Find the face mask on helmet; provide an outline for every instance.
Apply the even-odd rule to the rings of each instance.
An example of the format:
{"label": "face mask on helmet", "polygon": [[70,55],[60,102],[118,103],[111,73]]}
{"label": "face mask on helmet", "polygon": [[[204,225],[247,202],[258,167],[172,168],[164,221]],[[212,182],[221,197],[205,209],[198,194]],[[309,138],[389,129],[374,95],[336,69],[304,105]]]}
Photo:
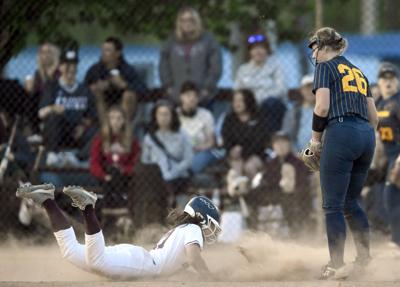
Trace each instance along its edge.
{"label": "face mask on helmet", "polygon": [[207,244],[212,244],[216,242],[220,233],[221,233],[221,229],[218,222],[211,217],[207,215],[207,219],[204,220],[204,223],[201,223],[201,227],[203,234],[205,240]]}
{"label": "face mask on helmet", "polygon": [[189,202],[185,207],[184,211],[192,217],[198,219],[198,224],[200,225],[204,239],[207,244],[211,244],[216,242],[221,231],[219,223],[219,213],[217,208],[209,199],[200,196],[192,198]]}

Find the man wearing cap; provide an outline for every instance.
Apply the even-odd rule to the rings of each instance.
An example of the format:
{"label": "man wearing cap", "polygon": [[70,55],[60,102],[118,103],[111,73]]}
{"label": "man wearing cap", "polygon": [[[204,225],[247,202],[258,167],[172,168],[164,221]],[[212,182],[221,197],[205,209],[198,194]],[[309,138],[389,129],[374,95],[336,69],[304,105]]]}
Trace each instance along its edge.
{"label": "man wearing cap", "polygon": [[379,118],[379,132],[380,138],[383,143],[386,156],[388,159],[388,164],[387,179],[384,191],[385,205],[388,212],[390,226],[392,235],[391,242],[392,247],[400,248],[400,190],[391,176],[392,170],[396,168],[396,162],[400,162],[399,153],[400,155],[400,103],[399,80],[399,71],[392,63],[383,63],[378,73],[378,84],[381,95],[376,104]]}
{"label": "man wearing cap", "polygon": [[290,136],[293,143],[293,149],[296,151],[301,151],[302,148],[307,145],[308,141],[311,136],[311,131],[309,128],[312,122],[313,115],[313,111],[315,104],[315,97],[312,92],[314,76],[310,74],[303,76],[301,82],[301,86],[299,90],[301,95],[301,99],[286,113],[283,124],[283,130],[287,132]]}
{"label": "man wearing cap", "polygon": [[78,83],[76,79],[78,59],[77,51],[70,50],[62,53],[60,61],[60,78],[45,89],[44,94],[39,106],[39,117],[44,124],[43,132],[47,147],[48,154],[47,161],[49,165],[58,161],[56,153],[62,148],[67,147],[83,147],[90,139],[94,132],[92,125],[96,116],[95,111],[93,98],[83,84]]}
{"label": "man wearing cap", "polygon": [[115,104],[120,105],[129,119],[133,119],[136,111],[138,99],[146,95],[148,91],[146,85],[139,75],[136,69],[130,64],[126,60],[124,56],[124,46],[121,40],[115,37],[108,37],[102,45],[102,49],[101,56],[98,62],[92,65],[87,72],[85,78],[85,83],[90,90],[92,94],[96,97],[98,113],[101,120],[105,117],[105,109]]}

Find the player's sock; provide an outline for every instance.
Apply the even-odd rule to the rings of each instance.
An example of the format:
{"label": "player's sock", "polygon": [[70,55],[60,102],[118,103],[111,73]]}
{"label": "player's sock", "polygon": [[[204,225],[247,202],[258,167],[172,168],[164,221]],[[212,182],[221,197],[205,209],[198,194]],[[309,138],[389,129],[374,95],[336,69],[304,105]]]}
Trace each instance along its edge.
{"label": "player's sock", "polygon": [[62,212],[62,211],[54,200],[50,199],[46,199],[42,204],[46,211],[50,219],[53,231],[56,232],[60,230],[64,230],[70,228],[71,226],[67,219]]}
{"label": "player's sock", "polygon": [[88,235],[92,235],[97,233],[100,232],[101,228],[96,215],[95,212],[95,210],[92,205],[88,205],[84,208],[86,209],[83,211],[85,230],[85,233]]}

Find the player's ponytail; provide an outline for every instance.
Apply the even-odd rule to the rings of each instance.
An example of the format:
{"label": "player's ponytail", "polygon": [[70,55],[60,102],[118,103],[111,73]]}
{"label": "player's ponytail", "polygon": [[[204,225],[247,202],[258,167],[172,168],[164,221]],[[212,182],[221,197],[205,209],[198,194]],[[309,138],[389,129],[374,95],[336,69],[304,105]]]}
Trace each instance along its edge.
{"label": "player's ponytail", "polygon": [[325,47],[327,47],[334,51],[338,52],[341,54],[343,54],[347,48],[348,44],[347,40],[340,35],[336,30],[330,27],[324,27],[315,31],[310,37],[309,41],[313,44],[317,44],[318,48],[321,49]]}
{"label": "player's ponytail", "polygon": [[177,208],[171,210],[170,211],[167,217],[167,224],[171,227],[176,227],[183,224],[199,224],[198,219],[192,217],[181,209]]}

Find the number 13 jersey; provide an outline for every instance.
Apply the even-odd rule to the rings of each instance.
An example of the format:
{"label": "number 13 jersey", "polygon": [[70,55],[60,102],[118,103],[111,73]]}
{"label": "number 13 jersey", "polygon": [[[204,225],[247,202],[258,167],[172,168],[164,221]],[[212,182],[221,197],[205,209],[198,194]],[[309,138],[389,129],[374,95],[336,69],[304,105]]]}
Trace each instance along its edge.
{"label": "number 13 jersey", "polygon": [[368,112],[367,97],[371,97],[371,93],[369,87],[369,83],[367,79],[361,71],[344,57],[342,56],[338,56],[330,60],[317,64],[314,76],[313,94],[320,88],[328,88],[330,91],[330,105],[328,117],[328,120],[339,117],[346,116],[356,116],[368,120]]}
{"label": "number 13 jersey", "polygon": [[172,229],[163,236],[157,244],[157,245],[150,253],[159,269],[158,270],[160,274],[171,274],[179,270],[188,266],[187,263],[185,251],[185,245],[196,244],[203,250],[203,237],[201,229],[198,225],[192,224],[184,224]]}
{"label": "number 13 jersey", "polygon": [[378,114],[379,120],[379,124],[378,128],[381,140],[384,144],[386,153],[390,157],[392,152],[395,157],[399,151],[400,147],[400,93],[398,93],[386,99],[380,98],[376,103]]}

